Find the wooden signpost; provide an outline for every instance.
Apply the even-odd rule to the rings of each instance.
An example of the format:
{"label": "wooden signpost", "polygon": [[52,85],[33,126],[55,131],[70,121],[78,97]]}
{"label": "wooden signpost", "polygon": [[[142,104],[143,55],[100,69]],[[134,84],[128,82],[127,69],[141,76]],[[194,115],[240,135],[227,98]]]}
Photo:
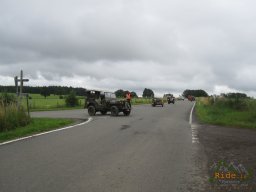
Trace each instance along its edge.
{"label": "wooden signpost", "polygon": [[[17,103],[18,107],[20,107],[22,103],[22,97],[25,96],[26,96],[27,102],[27,106],[28,116],[30,112],[29,109],[28,95],[27,93],[23,93],[23,86],[24,82],[28,82],[30,80],[28,79],[23,79],[23,72],[21,69],[20,75],[20,79],[19,80],[18,76],[15,76],[14,78],[16,90],[16,94],[17,94],[18,101]],[[19,84],[20,81],[20,86]]]}

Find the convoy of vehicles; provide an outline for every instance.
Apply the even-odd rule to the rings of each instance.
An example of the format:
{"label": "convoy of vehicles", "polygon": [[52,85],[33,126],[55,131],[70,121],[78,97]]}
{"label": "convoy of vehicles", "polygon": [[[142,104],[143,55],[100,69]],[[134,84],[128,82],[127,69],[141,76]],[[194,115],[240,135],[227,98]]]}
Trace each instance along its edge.
{"label": "convoy of vehicles", "polygon": [[[88,110],[88,114],[91,116],[95,116],[97,112],[99,112],[103,115],[108,114],[106,113],[110,112],[112,116],[118,116],[121,111],[125,116],[129,116],[131,112],[131,105],[128,99],[117,99],[115,93],[110,92],[106,92],[95,90],[88,90],[86,91],[85,100],[86,98],[85,106]],[[152,99],[152,105],[153,107],[158,106],[164,106],[164,99],[155,97],[153,98]],[[172,103],[174,104],[175,102],[175,97],[171,94],[166,94],[165,93],[164,98],[166,98],[168,104]],[[196,99],[192,96],[188,96],[188,100],[190,101],[194,101]],[[181,96],[180,96],[176,98],[176,100],[184,100],[185,98]]]}

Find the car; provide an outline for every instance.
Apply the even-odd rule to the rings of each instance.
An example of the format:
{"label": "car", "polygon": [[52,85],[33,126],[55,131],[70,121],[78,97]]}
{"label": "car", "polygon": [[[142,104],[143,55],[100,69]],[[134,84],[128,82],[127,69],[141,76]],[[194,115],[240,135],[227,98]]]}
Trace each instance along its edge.
{"label": "car", "polygon": [[168,104],[173,103],[174,105],[175,101],[175,96],[174,98],[173,94],[167,94],[164,96],[166,96]]}
{"label": "car", "polygon": [[195,101],[195,97],[191,95],[190,95],[186,98],[188,98],[188,100],[192,102],[193,101]]}
{"label": "car", "polygon": [[184,101],[186,99],[182,96],[180,96],[175,99],[180,100]]}
{"label": "car", "polygon": [[95,116],[96,113],[99,112],[103,115],[107,114],[107,112],[111,112],[112,117],[113,116],[118,116],[121,111],[125,116],[129,116],[131,112],[131,106],[127,100],[123,99],[117,99],[115,93],[110,92],[106,92],[95,90],[86,90],[85,99],[85,106],[88,110],[88,114],[91,116]]}
{"label": "car", "polygon": [[160,105],[163,107],[164,105],[163,99],[159,98],[153,98],[152,101],[152,106],[155,107],[155,106]]}

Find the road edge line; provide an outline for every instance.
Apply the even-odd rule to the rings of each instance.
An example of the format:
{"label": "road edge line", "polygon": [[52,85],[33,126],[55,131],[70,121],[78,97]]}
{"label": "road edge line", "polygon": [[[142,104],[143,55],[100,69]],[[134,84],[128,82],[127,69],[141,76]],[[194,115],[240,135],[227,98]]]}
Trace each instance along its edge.
{"label": "road edge line", "polygon": [[189,124],[192,124],[192,116],[193,112],[196,102],[195,102],[191,110],[189,120]]}
{"label": "road edge line", "polygon": [[93,120],[93,118],[89,117],[87,121],[77,124],[61,128],[56,129],[49,131],[36,134],[24,137],[23,137],[16,139],[0,143],[0,146],[16,142],[24,140],[31,138],[40,136],[48,134],[55,132],[57,132],[68,129],[78,126],[82,126],[81,125],[87,124]]}

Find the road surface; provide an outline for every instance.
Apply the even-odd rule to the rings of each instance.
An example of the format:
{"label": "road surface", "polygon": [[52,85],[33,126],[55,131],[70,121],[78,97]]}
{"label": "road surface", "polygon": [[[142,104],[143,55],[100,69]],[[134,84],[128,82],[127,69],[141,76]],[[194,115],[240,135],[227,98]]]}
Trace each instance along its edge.
{"label": "road surface", "polygon": [[[179,101],[174,104],[166,105],[163,107],[152,107],[148,105],[134,106],[132,113],[129,117],[120,116],[116,117],[98,115],[88,124],[57,132],[1,146],[0,147],[0,192],[49,192],[73,192],[106,192],[154,192],[197,191],[203,191],[204,175],[200,172],[200,168],[203,157],[200,153],[200,144],[192,141],[192,133],[189,121],[190,113],[193,103],[186,101]],[[33,116],[42,117],[59,117],[88,118],[87,112],[83,110],[71,110],[73,111],[43,112],[33,113]]]}

